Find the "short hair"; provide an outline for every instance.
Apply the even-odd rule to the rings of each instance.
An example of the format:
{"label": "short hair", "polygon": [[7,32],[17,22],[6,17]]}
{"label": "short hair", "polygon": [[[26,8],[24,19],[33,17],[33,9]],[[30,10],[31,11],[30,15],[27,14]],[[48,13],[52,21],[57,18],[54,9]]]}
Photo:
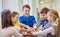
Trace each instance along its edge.
{"label": "short hair", "polygon": [[13,10],[12,15],[14,17],[16,16],[14,15],[19,15],[18,12],[14,11]]}
{"label": "short hair", "polygon": [[24,8],[29,8],[30,10],[30,6],[28,5],[24,5],[22,9],[24,10]]}
{"label": "short hair", "polygon": [[[48,8],[44,7],[41,11],[40,13],[43,14],[43,13],[47,14],[49,10]],[[45,11],[45,12],[44,13],[44,11]]]}

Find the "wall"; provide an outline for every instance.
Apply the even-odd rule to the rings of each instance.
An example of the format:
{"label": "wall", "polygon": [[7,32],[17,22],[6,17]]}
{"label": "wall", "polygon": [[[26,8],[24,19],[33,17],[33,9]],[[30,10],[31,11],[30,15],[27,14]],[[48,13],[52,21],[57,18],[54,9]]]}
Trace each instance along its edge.
{"label": "wall", "polygon": [[0,37],[1,37],[1,17],[2,5],[2,0],[0,0]]}
{"label": "wall", "polygon": [[60,17],[60,0],[56,0],[56,9],[58,12]]}
{"label": "wall", "polygon": [[18,0],[12,0],[14,1],[10,0],[3,0],[3,9],[10,9],[12,11],[17,11],[18,13]]}

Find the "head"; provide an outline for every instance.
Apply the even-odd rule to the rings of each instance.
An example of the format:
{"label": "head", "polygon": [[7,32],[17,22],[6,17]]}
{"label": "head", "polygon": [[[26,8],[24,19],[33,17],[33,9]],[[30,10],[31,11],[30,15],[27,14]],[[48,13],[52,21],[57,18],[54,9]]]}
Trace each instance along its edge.
{"label": "head", "polygon": [[2,19],[2,28],[4,28],[7,27],[5,28],[12,26],[13,26],[12,21],[11,11],[7,9],[6,9],[4,10],[3,10],[1,15]]}
{"label": "head", "polygon": [[50,22],[56,21],[57,18],[59,18],[58,12],[55,10],[52,9],[47,13],[48,19]]}
{"label": "head", "polygon": [[48,19],[50,22],[55,21],[56,21],[56,23],[58,27],[58,36],[60,37],[59,34],[60,36],[60,19],[57,11],[52,9],[48,12],[47,17],[48,15]]}
{"label": "head", "polygon": [[17,12],[13,11],[12,14],[12,22],[15,23],[18,21],[19,14]]}
{"label": "head", "polygon": [[47,19],[47,14],[49,10],[49,9],[45,7],[41,10],[40,14],[41,12],[41,18],[45,19],[43,20]]}
{"label": "head", "polygon": [[22,9],[24,15],[27,17],[30,15],[30,6],[28,5],[24,5]]}

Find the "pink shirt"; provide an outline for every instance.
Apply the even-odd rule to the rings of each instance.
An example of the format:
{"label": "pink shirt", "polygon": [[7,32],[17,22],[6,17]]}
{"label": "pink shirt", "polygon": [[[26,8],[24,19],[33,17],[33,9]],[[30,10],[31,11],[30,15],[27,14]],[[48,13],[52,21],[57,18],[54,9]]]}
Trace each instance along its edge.
{"label": "pink shirt", "polygon": [[2,29],[2,37],[10,37],[14,36],[18,37],[22,37],[22,34],[18,33],[20,32],[20,27],[10,27]]}

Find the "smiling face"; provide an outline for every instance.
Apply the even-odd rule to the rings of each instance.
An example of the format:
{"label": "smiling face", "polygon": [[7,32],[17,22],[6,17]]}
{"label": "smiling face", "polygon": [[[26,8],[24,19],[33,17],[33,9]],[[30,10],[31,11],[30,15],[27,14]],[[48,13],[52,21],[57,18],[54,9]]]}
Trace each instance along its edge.
{"label": "smiling face", "polygon": [[47,18],[47,14],[43,13],[42,15],[41,13],[41,19],[42,17],[45,21]]}
{"label": "smiling face", "polygon": [[57,18],[59,18],[58,12],[52,9],[53,10],[51,10],[47,13],[48,19],[50,22],[55,21],[56,21]]}
{"label": "smiling face", "polygon": [[49,18],[47,18],[49,22],[52,22],[54,18],[52,17],[54,16],[50,16],[48,13],[47,16]]}
{"label": "smiling face", "polygon": [[26,17],[30,15],[30,9],[25,7],[23,11],[23,13]]}

